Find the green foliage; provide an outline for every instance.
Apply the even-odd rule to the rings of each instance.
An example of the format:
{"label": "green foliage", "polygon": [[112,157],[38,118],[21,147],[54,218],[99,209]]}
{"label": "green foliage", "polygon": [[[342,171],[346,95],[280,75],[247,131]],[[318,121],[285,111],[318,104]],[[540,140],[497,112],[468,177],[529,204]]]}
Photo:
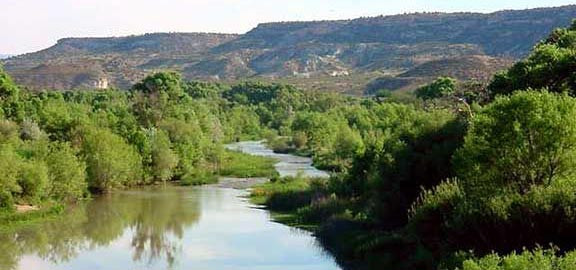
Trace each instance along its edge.
{"label": "green foliage", "polygon": [[21,123],[20,138],[24,140],[39,140],[44,135],[42,131],[36,123],[30,120],[26,119],[23,119],[25,120]]}
{"label": "green foliage", "polygon": [[[14,124],[11,139],[0,143],[0,173],[1,177],[0,186],[2,193],[3,207],[11,208],[8,202],[13,202],[25,204],[38,204],[48,199],[67,200],[76,199],[84,195],[86,181],[84,172],[85,168],[84,164],[78,160],[71,148],[66,144],[56,142],[52,143],[42,140],[31,141],[27,140],[20,140],[17,136],[16,126]],[[5,121],[3,125],[5,133],[10,122]]]}
{"label": "green foliage", "polygon": [[273,84],[266,84],[259,82],[246,82],[234,86],[230,89],[223,93],[223,97],[230,101],[246,105],[251,104],[253,105],[263,103],[270,103],[281,95],[281,91],[296,91],[293,87],[287,85]]}
{"label": "green foliage", "polygon": [[37,203],[44,199],[49,188],[48,186],[49,182],[49,174],[48,169],[45,163],[40,161],[30,160],[32,161],[22,162],[19,169],[20,173],[18,177],[18,185],[20,188],[17,193],[19,193],[19,196],[23,198],[24,202],[33,203]]}
{"label": "green foliage", "polygon": [[174,72],[160,72],[148,76],[133,86],[133,90],[145,93],[151,95],[159,95],[165,93],[174,98],[181,96],[183,93],[182,87],[182,83],[181,74]]}
{"label": "green foliage", "polygon": [[133,146],[127,144],[125,140],[105,129],[95,128],[84,128],[80,131],[82,143],[82,154],[87,164],[88,184],[90,188],[97,191],[104,192],[117,188],[131,186],[141,182],[142,178],[141,158]]}
{"label": "green foliage", "polygon": [[[412,233],[418,236],[429,249],[446,252],[456,252],[455,247],[466,250],[471,249],[481,255],[494,251],[507,252],[525,247],[532,248],[539,244],[555,243],[563,250],[574,249],[575,238],[573,234],[563,229],[576,225],[576,192],[573,171],[575,127],[574,119],[576,102],[572,97],[551,93],[530,91],[516,93],[511,96],[498,98],[474,117],[462,148],[455,154],[454,163],[459,180],[446,182],[429,191],[423,193],[411,212],[412,217],[410,227]],[[476,268],[481,269],[501,269],[497,268]]]}
{"label": "green foliage", "polygon": [[337,161],[336,162],[341,168],[345,168],[349,166],[348,162],[358,154],[363,152],[364,147],[364,143],[362,138],[359,132],[353,129],[348,126],[343,126],[343,128],[338,132],[334,142],[333,146],[335,150],[334,153],[336,157]]}
{"label": "green foliage", "polygon": [[388,98],[392,96],[392,91],[388,89],[381,89],[377,91],[376,90],[375,94],[374,94],[377,99],[383,99]]}
{"label": "green foliage", "polygon": [[539,248],[533,251],[524,250],[523,252],[519,253],[514,252],[505,256],[501,256],[497,254],[491,254],[478,259],[471,259],[464,261],[460,269],[465,270],[517,270],[530,269],[553,270],[568,270],[576,268],[576,252],[569,252],[563,255],[557,255],[555,250],[551,249],[546,250]]}
{"label": "green foliage", "polygon": [[417,89],[415,93],[417,97],[425,100],[439,98],[447,96],[455,92],[456,86],[456,80],[452,78],[448,77],[440,77],[428,85],[426,85],[421,87]]}
{"label": "green foliage", "polygon": [[274,165],[277,161],[273,159],[264,157],[245,154],[233,151],[226,151],[223,155],[220,165],[219,171],[219,175],[226,176],[238,177],[242,178],[247,177],[273,177],[277,175]]}
{"label": "green foliage", "polygon": [[209,171],[200,169],[196,169],[196,170],[189,171],[188,173],[180,177],[180,184],[184,186],[192,186],[208,184],[213,184],[218,182],[218,176]]}
{"label": "green foliage", "polygon": [[79,160],[76,155],[76,151],[70,147],[68,143],[56,143],[50,146],[50,151],[46,158],[46,164],[49,169],[50,186],[49,193],[51,197],[61,201],[75,200],[83,197],[86,192],[87,185],[86,178],[86,167],[85,163]]}
{"label": "green foliage", "polygon": [[195,99],[218,99],[222,93],[225,89],[225,86],[217,84],[204,82],[200,81],[191,81],[189,82],[185,82],[183,86],[183,90],[191,97]]}
{"label": "green foliage", "polygon": [[574,89],[576,89],[576,77],[574,74],[574,68],[576,64],[576,25],[574,22],[569,28],[555,30],[544,40],[534,47],[533,51],[528,57],[512,66],[508,71],[496,75],[488,88],[493,96],[501,94],[509,94],[518,90],[546,88],[553,92],[557,92],[575,94]]}
{"label": "green foliage", "polygon": [[317,224],[327,220],[341,216],[346,214],[350,206],[350,202],[340,199],[333,195],[327,198],[322,198],[302,207],[298,208],[297,212],[297,216],[300,223],[311,224]]}
{"label": "green foliage", "polygon": [[229,133],[230,135],[228,139],[232,141],[237,141],[251,139],[256,139],[260,137],[262,132],[261,124],[259,116],[251,109],[247,107],[233,107],[228,113],[226,124],[228,129],[230,129]]}
{"label": "green foliage", "polygon": [[371,206],[371,217],[390,226],[403,226],[407,221],[407,212],[411,204],[418,197],[422,187],[429,188],[435,186],[442,180],[452,176],[451,163],[452,155],[461,144],[465,128],[461,121],[446,111],[423,112],[408,106],[393,104],[382,104],[375,108],[376,120],[374,125],[375,129],[365,135],[365,151],[356,157],[343,183],[338,185],[338,194],[349,197],[359,197]]}
{"label": "green foliage", "polygon": [[162,181],[170,180],[170,178],[174,175],[174,171],[179,161],[178,156],[174,152],[169,138],[167,134],[162,130],[152,130],[151,138],[152,146],[151,152],[152,160],[152,164],[151,168],[155,179]]}
{"label": "green foliage", "polygon": [[66,102],[62,96],[54,96],[56,97],[45,100],[40,104],[37,117],[40,118],[38,122],[41,128],[47,132],[51,139],[64,141],[66,140],[70,140],[73,130],[81,124],[89,122],[88,116],[90,109],[88,106],[80,104]]}
{"label": "green foliage", "polygon": [[7,202],[13,201],[13,193],[19,192],[21,189],[18,185],[18,180],[20,169],[21,158],[14,152],[13,148],[9,145],[3,145],[0,148],[0,175],[3,175],[0,179],[0,189],[2,192],[2,204],[6,206]]}
{"label": "green foliage", "polygon": [[[431,269],[450,256],[460,263],[464,258],[456,255],[462,248],[483,256],[495,250],[501,254],[552,242],[564,252],[576,248],[576,235],[569,228],[576,226],[576,183],[574,179],[576,136],[576,102],[569,96],[536,91],[522,92],[499,98],[484,108],[476,104],[464,115],[461,107],[445,106],[443,97],[454,96],[481,103],[488,101],[481,84],[457,85],[451,78],[441,78],[419,89],[416,94],[429,102],[411,100],[405,104],[395,94],[366,99],[303,91],[285,85],[250,82],[231,86],[199,82],[185,82],[177,73],[163,72],[148,76],[128,93],[122,91],[47,93],[17,92],[8,78],[2,82],[12,105],[1,104],[8,120],[0,119],[0,207],[9,213],[16,203],[42,204],[51,201],[73,201],[87,195],[87,190],[100,192],[158,181],[177,181],[184,185],[214,183],[219,175],[241,177],[269,177],[272,181],[254,188],[251,199],[273,210],[286,211],[299,223],[313,223],[330,243],[345,243],[342,253],[352,259],[377,257],[369,269],[378,269],[382,262],[395,262],[407,269]],[[503,85],[512,82],[512,89],[536,86],[559,92],[572,91],[571,60],[574,28],[556,31],[548,40],[537,46],[533,55],[510,70]],[[277,178],[273,160],[224,150],[224,142],[264,138],[276,150],[312,156],[315,165],[335,172],[330,180],[312,180],[299,177]],[[516,265],[528,266],[537,256],[552,257],[537,250],[523,259],[490,258],[469,260],[464,265],[472,269],[520,269],[507,261],[524,261]],[[504,85],[499,91],[510,93]]]}
{"label": "green foliage", "polygon": [[265,205],[270,209],[276,211],[291,211],[310,204],[312,200],[313,192],[310,188],[311,180],[299,176],[294,177],[285,177],[278,179],[274,179],[270,182],[254,187],[251,193],[251,198],[253,202]]}
{"label": "green foliage", "polygon": [[450,179],[445,181],[444,181],[430,190],[423,190],[416,201],[412,206],[409,212],[410,218],[413,223],[420,223],[424,224],[427,222],[417,219],[425,219],[437,214],[447,214],[451,212],[455,206],[462,202],[464,198],[464,193],[457,180],[458,179]]}
{"label": "green foliage", "polygon": [[543,92],[520,92],[510,97],[499,98],[474,117],[463,147],[455,156],[455,166],[468,195],[482,197],[512,190],[523,193],[535,185],[549,185],[558,178],[574,177],[574,170],[576,154],[576,101],[568,96],[552,94]]}
{"label": "green foliage", "polygon": [[20,90],[18,86],[14,83],[11,77],[3,70],[2,66],[0,66],[0,116],[11,117],[19,117],[19,102],[18,104]]}

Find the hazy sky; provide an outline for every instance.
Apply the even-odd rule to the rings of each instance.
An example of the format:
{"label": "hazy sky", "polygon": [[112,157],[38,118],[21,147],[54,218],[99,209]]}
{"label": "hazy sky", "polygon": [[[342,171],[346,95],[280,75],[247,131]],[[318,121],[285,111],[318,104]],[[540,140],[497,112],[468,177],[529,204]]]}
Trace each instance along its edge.
{"label": "hazy sky", "polygon": [[386,0],[0,0],[0,23],[3,32],[0,36],[0,53],[17,54],[34,51],[53,45],[59,38],[93,36],[116,36],[154,32],[210,32],[243,33],[254,27],[260,22],[301,20],[344,19],[365,16],[385,15],[421,11],[468,11],[489,12],[504,9],[519,9],[548,6],[557,6],[569,4],[576,4],[576,0]]}

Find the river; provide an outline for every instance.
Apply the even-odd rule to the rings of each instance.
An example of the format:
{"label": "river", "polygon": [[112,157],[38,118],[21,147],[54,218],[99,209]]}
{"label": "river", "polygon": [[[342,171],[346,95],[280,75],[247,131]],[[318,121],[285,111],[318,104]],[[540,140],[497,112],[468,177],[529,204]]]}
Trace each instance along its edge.
{"label": "river", "polygon": [[288,176],[295,176],[299,174],[308,177],[330,177],[327,172],[319,170],[312,166],[312,160],[308,157],[302,157],[289,154],[282,154],[274,153],[271,149],[267,148],[263,141],[245,141],[227,145],[227,149],[240,151],[254,155],[269,157],[279,160],[279,162],[275,164],[275,167],[281,177]]}
{"label": "river", "polygon": [[[180,269],[201,270],[334,270],[339,269],[333,258],[322,250],[310,233],[272,222],[268,211],[252,206],[245,198],[248,191],[211,186],[195,187],[156,186],[134,190],[114,192],[68,209],[65,214],[50,220],[28,225],[15,231],[0,233],[0,269],[39,270],[100,270]],[[300,167],[317,174],[316,169],[306,168],[303,159],[294,156],[295,164],[286,159],[280,159],[279,172],[284,175],[294,173],[294,168]],[[235,145],[241,148],[247,144],[255,147],[249,149],[261,149],[262,144],[257,142],[242,142]]]}

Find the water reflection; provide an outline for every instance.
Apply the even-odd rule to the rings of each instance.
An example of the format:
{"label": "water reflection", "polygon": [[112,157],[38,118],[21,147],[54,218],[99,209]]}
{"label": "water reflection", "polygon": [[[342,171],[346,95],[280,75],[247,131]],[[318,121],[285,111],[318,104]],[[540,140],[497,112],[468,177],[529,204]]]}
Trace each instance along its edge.
{"label": "water reflection", "polygon": [[138,262],[153,263],[163,259],[169,268],[174,264],[177,253],[181,251],[180,241],[186,228],[197,222],[200,216],[200,202],[194,191],[171,187],[166,187],[110,194],[96,199],[88,203],[77,205],[69,210],[66,215],[40,224],[31,225],[15,231],[0,234],[0,269],[16,269],[23,254],[33,254],[37,257],[55,264],[61,264],[78,257],[81,253],[109,246],[128,232],[133,260]]}
{"label": "water reflection", "polygon": [[242,197],[246,191],[208,187],[194,188],[172,187],[156,187],[139,190],[114,193],[71,208],[66,214],[49,221],[27,226],[14,231],[0,233],[0,269],[42,270],[63,269],[85,270],[107,269],[204,269],[208,270],[239,269],[293,270],[297,269],[322,270],[338,269],[332,258],[317,250],[314,238],[309,234],[270,221],[269,215],[266,211],[254,208]]}

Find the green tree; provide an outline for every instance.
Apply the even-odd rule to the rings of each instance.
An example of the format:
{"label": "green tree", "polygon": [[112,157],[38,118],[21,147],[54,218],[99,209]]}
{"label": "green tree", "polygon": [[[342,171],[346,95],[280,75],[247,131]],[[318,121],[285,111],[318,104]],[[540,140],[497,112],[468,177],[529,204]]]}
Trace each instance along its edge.
{"label": "green tree", "polygon": [[0,208],[9,208],[13,207],[13,192],[19,192],[20,188],[18,184],[18,179],[21,162],[21,158],[15,153],[11,145],[0,145]]}
{"label": "green tree", "polygon": [[141,158],[133,146],[126,143],[122,138],[106,129],[98,128],[84,128],[81,130],[82,144],[82,152],[87,165],[88,183],[90,188],[96,191],[105,192],[117,188],[134,185],[140,181],[142,177]]}
{"label": "green tree", "polygon": [[529,88],[536,89],[546,88],[554,92],[564,92],[576,95],[576,52],[576,21],[568,28],[556,29],[551,33],[549,37],[535,46],[531,54],[525,59],[515,64],[508,70],[495,76],[488,88],[492,96],[500,94],[508,94],[518,90],[524,90]]}
{"label": "green tree", "polygon": [[133,86],[134,91],[142,92],[148,94],[152,94],[167,93],[171,97],[175,98],[179,97],[184,93],[182,87],[182,79],[180,74],[176,72],[168,71],[166,72],[159,72],[148,76]]}
{"label": "green tree", "polygon": [[67,143],[54,143],[50,145],[50,151],[45,160],[49,170],[49,178],[51,183],[49,191],[50,196],[58,200],[74,200],[82,197],[86,192],[87,185],[86,178],[86,167],[85,163],[79,160],[74,149]]}
{"label": "green tree", "polygon": [[507,190],[524,193],[534,185],[548,185],[556,179],[574,176],[576,159],[576,100],[568,96],[542,92],[519,92],[511,96],[498,98],[473,119],[470,131],[466,136],[464,146],[456,154],[454,160],[458,175],[461,179],[464,186],[473,194],[479,192],[478,197]]}
{"label": "green tree", "polygon": [[436,79],[436,80],[429,84],[421,87],[417,89],[415,93],[417,97],[425,100],[439,98],[447,96],[455,92],[456,86],[456,80],[452,78],[448,77],[440,77]]}
{"label": "green tree", "polygon": [[285,89],[295,90],[293,87],[284,85],[276,84],[267,84],[259,82],[246,82],[233,86],[230,90],[223,92],[223,97],[231,101],[241,104],[246,105],[250,104],[254,105],[262,103],[268,103],[272,102],[276,97],[277,99],[279,93]]}
{"label": "green tree", "polygon": [[17,117],[20,112],[20,108],[19,97],[20,91],[19,87],[15,84],[10,76],[3,70],[2,66],[0,66],[0,104],[2,105],[0,108],[0,116],[3,115],[7,117]]}
{"label": "green tree", "polygon": [[259,116],[251,109],[249,107],[239,106],[231,109],[227,114],[227,123],[231,140],[238,140],[246,138],[256,138],[260,136],[262,129]]}
{"label": "green tree", "polygon": [[152,172],[156,180],[164,181],[169,180],[174,174],[174,170],[179,162],[178,156],[174,152],[169,138],[165,131],[161,130],[153,130],[151,135],[152,137],[151,142],[152,140]]}
{"label": "green tree", "polygon": [[134,94],[134,99],[133,110],[140,121],[140,123],[147,127],[153,127],[166,118],[170,111],[176,107],[184,93],[182,86],[182,80],[180,74],[173,72],[160,72],[148,76],[138,83],[133,86],[132,90]]}
{"label": "green tree", "polygon": [[18,180],[19,189],[18,194],[26,203],[38,203],[47,197],[47,190],[50,189],[49,185],[50,185],[48,173],[48,168],[44,162],[39,160],[30,160],[20,164]]}
{"label": "green tree", "polygon": [[346,125],[341,127],[335,139],[334,145],[334,149],[335,158],[337,161],[337,165],[341,171],[342,170],[349,166],[350,161],[358,154],[363,150],[364,144],[362,139],[358,131],[354,130]]}

